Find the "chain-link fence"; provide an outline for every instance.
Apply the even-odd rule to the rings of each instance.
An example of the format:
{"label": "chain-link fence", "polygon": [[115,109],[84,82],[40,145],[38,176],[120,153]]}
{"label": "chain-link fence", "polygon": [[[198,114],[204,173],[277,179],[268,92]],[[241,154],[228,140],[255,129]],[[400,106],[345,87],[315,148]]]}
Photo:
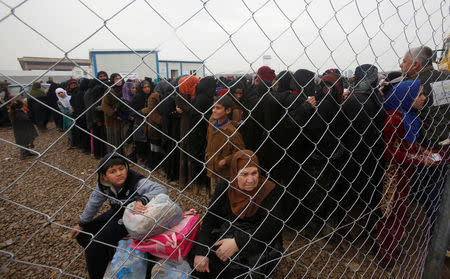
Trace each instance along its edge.
{"label": "chain-link fence", "polygon": [[[444,1],[217,1],[130,1],[112,2],[93,1],[1,1],[0,30],[3,36],[1,115],[1,200],[0,273],[6,278],[101,278],[115,251],[129,263],[113,261],[112,278],[170,278],[350,278],[439,278],[448,241],[448,225],[449,75],[444,71],[437,71],[435,63],[448,61],[448,3]],[[130,245],[117,242],[133,231],[123,214],[154,225]],[[59,59],[18,59],[43,72],[30,71],[29,79],[8,70],[19,55],[47,56]],[[155,208],[156,195],[166,193],[186,214],[174,218],[177,205]],[[67,66],[76,70],[64,75],[52,70]],[[78,58],[89,55],[89,68]],[[159,239],[152,232],[165,233],[167,238]],[[199,223],[185,223],[197,216]],[[139,268],[130,262],[142,263]]]}

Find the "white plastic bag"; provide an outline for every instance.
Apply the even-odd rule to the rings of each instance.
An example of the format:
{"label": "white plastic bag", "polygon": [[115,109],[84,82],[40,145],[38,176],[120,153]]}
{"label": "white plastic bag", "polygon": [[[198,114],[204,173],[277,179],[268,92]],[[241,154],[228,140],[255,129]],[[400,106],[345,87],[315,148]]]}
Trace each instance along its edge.
{"label": "white plastic bag", "polygon": [[132,238],[142,240],[142,239],[160,234],[166,230],[178,224],[183,219],[181,208],[175,203],[165,194],[157,194],[146,206],[146,211],[142,214],[134,210],[135,202],[130,203],[125,210],[123,217],[123,222],[127,230]]}
{"label": "white plastic bag", "polygon": [[112,260],[108,266],[107,270],[105,272],[103,279],[145,279],[147,270],[146,253],[136,250],[131,253],[132,249],[130,246],[131,239],[127,240],[120,240],[117,248]]}
{"label": "white plastic bag", "polygon": [[189,275],[192,270],[188,263],[184,261],[180,263],[173,261],[166,261],[163,263],[157,263],[153,266],[151,274],[151,278],[156,279],[188,279],[192,278]]}

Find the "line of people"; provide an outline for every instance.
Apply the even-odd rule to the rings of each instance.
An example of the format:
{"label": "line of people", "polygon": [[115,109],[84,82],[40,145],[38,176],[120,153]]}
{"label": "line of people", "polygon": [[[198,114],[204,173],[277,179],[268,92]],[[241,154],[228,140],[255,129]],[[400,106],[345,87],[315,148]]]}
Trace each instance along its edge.
{"label": "line of people", "polygon": [[[291,226],[304,230],[313,237],[318,234],[328,225],[337,228],[351,208],[360,208],[360,219],[366,219],[366,230],[378,240],[380,260],[384,265],[391,265],[395,260],[397,247],[406,224],[405,214],[407,199],[410,195],[425,205],[429,229],[434,225],[438,208],[436,201],[440,199],[447,172],[449,142],[449,103],[436,103],[433,86],[450,77],[433,69],[431,48],[419,47],[407,51],[401,65],[401,72],[392,72],[382,80],[375,65],[366,64],[356,67],[354,79],[346,80],[336,68],[328,70],[320,76],[303,68],[295,72],[284,71],[276,75],[274,70],[266,66],[260,67],[254,79],[217,79],[210,77],[199,79],[193,75],[183,76],[171,82],[162,79],[156,84],[151,79],[123,82],[121,75],[99,72],[96,79],[70,80],[63,85],[52,84],[47,95],[48,100],[57,96],[56,107],[64,114],[61,129],[70,127],[71,136],[68,144],[100,158],[117,147],[121,154],[151,169],[162,169],[169,181],[177,181],[180,188],[192,184],[211,192],[224,180],[233,179],[230,170],[234,153],[246,149],[253,150],[258,159],[260,173],[287,190],[282,198],[284,220]],[[41,93],[37,82],[30,94],[35,100],[31,107],[33,118],[38,120],[45,109],[39,109]]]}

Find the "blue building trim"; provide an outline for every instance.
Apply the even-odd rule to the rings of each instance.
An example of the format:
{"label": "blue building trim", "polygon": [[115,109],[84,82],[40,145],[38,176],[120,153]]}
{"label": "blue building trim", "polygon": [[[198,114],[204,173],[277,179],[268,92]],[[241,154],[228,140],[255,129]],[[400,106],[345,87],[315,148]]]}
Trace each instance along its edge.
{"label": "blue building trim", "polygon": [[168,81],[169,78],[169,71],[168,62],[167,61],[165,62],[166,66],[166,77]]}
{"label": "blue building trim", "polygon": [[203,77],[207,76],[205,74],[205,65],[203,63]]}
{"label": "blue building trim", "polygon": [[180,62],[180,76],[184,75],[183,74],[182,67],[182,63],[184,63],[180,61],[179,64]]}
{"label": "blue building trim", "polygon": [[158,52],[153,50],[153,51],[119,51],[106,51],[108,50],[102,51],[97,51],[93,50],[95,51],[90,51],[90,53],[95,54],[132,54],[136,53],[141,54],[155,53],[157,54]]}
{"label": "blue building trim", "polygon": [[191,61],[175,60],[160,60],[160,62],[176,63],[189,63],[198,64],[202,64],[202,61]]}
{"label": "blue building trim", "polygon": [[159,78],[159,73],[160,75],[159,70],[159,65],[158,52],[156,52],[155,56],[156,54],[156,66],[157,78]]}
{"label": "blue building trim", "polygon": [[92,53],[92,63],[94,67],[93,66],[94,70],[94,76],[97,77],[98,70],[97,68],[96,57],[96,53]]}

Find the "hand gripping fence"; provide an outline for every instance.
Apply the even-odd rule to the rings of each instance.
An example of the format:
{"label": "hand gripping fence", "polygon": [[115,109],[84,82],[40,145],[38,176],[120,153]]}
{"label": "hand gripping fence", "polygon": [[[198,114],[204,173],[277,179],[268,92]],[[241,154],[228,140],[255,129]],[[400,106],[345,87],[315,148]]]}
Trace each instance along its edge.
{"label": "hand gripping fence", "polygon": [[[143,184],[125,199],[99,191],[97,171],[102,168],[97,157],[105,156],[106,149],[127,161],[131,169],[166,188],[171,199],[185,211],[195,209],[200,216],[201,227],[190,256],[185,259],[192,270],[178,273],[193,278],[202,278],[205,263],[194,260],[194,256],[208,256],[210,277],[217,278],[440,278],[448,243],[449,197],[448,155],[449,151],[449,73],[437,70],[435,50],[443,49],[442,60],[448,59],[449,5],[447,1],[386,0],[372,1],[280,1],[122,1],[114,6],[110,2],[68,1],[0,1],[0,29],[6,35],[11,29],[18,34],[5,37],[2,59],[9,59],[10,45],[18,48],[14,55],[58,56],[57,61],[25,82],[18,76],[0,68],[0,79],[8,82],[10,88],[20,85],[21,91],[10,95],[2,82],[0,106],[0,157],[2,185],[0,189],[0,276],[7,278],[88,278],[87,257],[90,247],[107,247],[109,257],[120,247],[105,236],[110,223],[118,221],[127,204],[143,191]],[[93,48],[116,55],[111,71],[123,74],[121,80],[101,81],[96,74],[110,66],[90,60],[92,70],[76,81],[79,89],[71,97],[72,113],[67,113],[49,100],[57,87],[67,88],[70,74],[62,78],[40,98],[30,91],[32,84],[55,74],[54,69],[68,62],[75,68],[84,68],[75,58]],[[256,154],[259,184],[276,186],[261,201],[266,185],[251,194],[241,189],[243,173],[229,177],[232,154],[244,148]],[[119,208],[93,234],[76,228],[90,195],[108,199]],[[143,92],[143,70],[152,89],[139,101],[128,101],[116,90],[128,77],[138,72],[137,94]],[[33,130],[22,125],[34,121],[37,125],[42,115],[53,117],[33,141],[24,143]],[[221,127],[214,117],[227,98],[233,103],[227,124]],[[161,258],[137,256],[140,260],[166,271],[176,263]],[[118,112],[109,119],[93,122],[93,115],[107,113],[105,106],[112,103]],[[235,213],[231,189],[237,189],[240,199],[251,200]],[[167,59],[165,71],[160,68],[159,55],[182,58],[176,69],[168,67],[175,62]],[[187,97],[186,89],[197,77],[201,80],[194,89],[195,97]],[[88,102],[82,97],[100,87],[100,97]],[[89,240],[82,248],[70,235],[75,232]],[[221,241],[231,240],[237,249],[229,255]],[[29,52],[20,53],[21,41],[34,46]],[[16,107],[25,97],[29,112]],[[162,278],[148,268],[146,278]],[[122,54],[136,64],[124,66]],[[97,210],[103,214],[109,207],[106,203]],[[187,67],[189,58],[199,62]],[[137,258],[130,249],[128,259]],[[210,148],[216,138],[218,145]]]}

